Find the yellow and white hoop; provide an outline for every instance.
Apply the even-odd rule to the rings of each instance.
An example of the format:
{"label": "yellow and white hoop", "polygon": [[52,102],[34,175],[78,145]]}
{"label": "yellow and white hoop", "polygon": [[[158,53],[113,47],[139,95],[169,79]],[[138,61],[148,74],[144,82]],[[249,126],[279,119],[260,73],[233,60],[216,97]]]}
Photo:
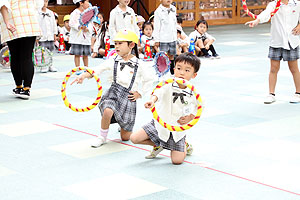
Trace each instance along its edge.
{"label": "yellow and white hoop", "polygon": [[202,106],[202,100],[200,96],[196,91],[194,86],[187,81],[183,79],[166,79],[168,80],[159,83],[155,88],[152,93],[153,94],[155,90],[160,88],[167,84],[171,83],[176,82],[179,84],[185,85],[186,86],[191,89],[196,98],[198,102],[197,109],[197,113],[193,120],[187,124],[182,126],[175,126],[165,123],[159,116],[156,110],[155,105],[151,108],[151,110],[153,114],[153,118],[158,121],[159,124],[171,131],[178,131],[176,132],[187,130],[194,126],[199,120],[203,109]]}

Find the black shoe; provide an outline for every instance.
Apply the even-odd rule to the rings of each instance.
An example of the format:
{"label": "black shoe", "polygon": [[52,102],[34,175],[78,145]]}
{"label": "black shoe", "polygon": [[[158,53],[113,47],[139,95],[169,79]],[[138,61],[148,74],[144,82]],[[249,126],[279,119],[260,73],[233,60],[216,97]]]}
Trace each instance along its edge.
{"label": "black shoe", "polygon": [[218,54],[214,54],[213,57],[216,59],[220,59],[221,58]]}
{"label": "black shoe", "polygon": [[30,95],[30,90],[23,90],[22,88],[22,90],[18,96],[19,97],[23,99],[27,99],[25,100],[29,99]]}
{"label": "black shoe", "polygon": [[24,89],[22,88],[17,88],[13,89],[13,90],[12,94],[17,97],[19,97],[20,92]]}

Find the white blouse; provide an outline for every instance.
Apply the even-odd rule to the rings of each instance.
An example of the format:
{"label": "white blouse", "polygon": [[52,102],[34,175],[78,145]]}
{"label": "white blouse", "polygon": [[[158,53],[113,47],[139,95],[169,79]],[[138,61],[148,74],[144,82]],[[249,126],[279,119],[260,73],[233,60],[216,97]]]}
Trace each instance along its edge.
{"label": "white blouse", "polygon": [[[289,43],[293,49],[300,45],[300,39],[299,35],[293,35],[292,30],[297,26],[300,21],[300,2],[295,0],[289,0],[288,4],[286,5],[282,3],[281,4],[279,9],[276,13],[271,19],[271,37],[270,46],[276,48],[282,48],[290,50]],[[276,2],[272,0],[268,5],[264,11],[256,17],[260,20],[260,23],[264,23],[269,21],[271,16],[271,12],[275,10]]]}
{"label": "white blouse", "polygon": [[83,30],[80,31],[79,27],[80,25],[79,20],[81,12],[79,9],[75,9],[71,14],[69,24],[71,28],[70,33],[69,43],[73,44],[90,45],[91,45],[91,41],[93,29],[93,27],[92,23],[89,23],[87,27],[88,29],[88,31],[87,32],[83,32]]}
{"label": "white blouse", "polygon": [[113,40],[116,34],[122,29],[126,28],[131,30],[136,33],[139,38],[140,33],[139,32],[139,27],[137,26],[137,22],[136,15],[133,9],[127,6],[125,12],[121,10],[122,9],[118,6],[117,6],[110,12],[109,25],[109,34],[111,39]]}
{"label": "white blouse", "polygon": [[154,14],[154,27],[153,36],[155,40],[155,41],[160,42],[168,43],[173,42],[177,40],[177,30],[176,25],[177,27],[176,8],[172,4],[169,9],[161,5],[156,9],[156,10]]}
{"label": "white blouse", "polygon": [[58,34],[58,28],[56,23],[55,18],[53,11],[50,10],[46,8],[46,12],[43,12],[41,9],[39,12],[39,23],[42,31],[42,35],[40,41],[54,41],[54,35]]}
{"label": "white blouse", "polygon": [[[197,111],[197,102],[196,98],[191,89],[187,88],[183,89],[179,88],[177,83],[172,83],[165,85],[159,89],[155,90],[154,95],[157,96],[158,100],[156,103],[156,109],[159,115],[166,123],[177,126],[181,125],[176,121],[181,117],[186,116],[191,114],[196,115]],[[158,132],[159,138],[165,142],[167,142],[170,136],[170,131],[162,126],[155,119],[155,126]],[[186,134],[186,131],[177,132],[175,131],[172,133],[174,141],[177,142],[183,138]],[[182,94],[183,98],[179,96]]]}
{"label": "white blouse", "polygon": [[142,95],[143,95],[150,90],[153,89],[153,83],[156,79],[155,74],[151,73],[151,69],[153,65],[153,62],[145,62],[135,57],[135,56],[128,61],[123,60],[122,57],[121,57],[117,55],[116,57],[111,57],[100,65],[90,69],[93,69],[97,75],[101,77],[101,73],[104,71],[109,70],[110,72],[108,76],[108,81],[112,83],[113,82],[114,68],[115,60],[119,61],[117,69],[117,73],[116,82],[122,86],[126,88],[128,88],[129,87],[133,76],[134,70],[134,69],[126,65],[125,66],[121,71],[121,63],[127,62],[131,62],[134,65],[137,61],[138,65],[138,68],[135,80],[133,86],[131,90],[133,91],[137,91]]}

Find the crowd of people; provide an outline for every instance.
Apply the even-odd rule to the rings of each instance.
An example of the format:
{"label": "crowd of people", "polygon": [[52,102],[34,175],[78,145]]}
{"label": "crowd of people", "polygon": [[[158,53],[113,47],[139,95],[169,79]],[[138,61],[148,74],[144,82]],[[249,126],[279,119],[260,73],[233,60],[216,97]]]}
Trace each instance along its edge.
{"label": "crowd of people", "polygon": [[[0,5],[2,17],[1,28],[2,42],[7,42],[11,53],[11,68],[16,84],[13,94],[24,99],[29,99],[32,79],[34,72],[31,55],[35,42],[53,52],[58,42],[59,34],[62,34],[68,54],[74,55],[75,66],[80,66],[80,58],[82,57],[84,66],[88,67],[89,55],[93,58],[105,56],[106,43],[110,43],[110,47],[115,49],[117,55],[106,60],[93,70],[99,75],[105,70],[110,71],[108,79],[112,84],[102,97],[99,106],[102,116],[100,134],[92,144],[91,147],[99,147],[106,143],[110,124],[117,123],[120,127],[121,140],[130,140],[134,143],[154,146],[147,158],[154,158],[164,149],[171,150],[171,159],[173,164],[181,164],[187,154],[191,154],[193,150],[192,145],[186,142],[186,131],[169,131],[153,120],[134,133],[132,132],[135,124],[136,110],[136,101],[144,95],[148,89],[153,87],[153,77],[149,76],[148,66],[139,56],[144,54],[146,45],[149,45],[153,55],[159,52],[166,52],[170,61],[170,72],[172,77],[184,79],[189,81],[196,77],[200,66],[199,55],[208,58],[220,58],[213,44],[216,39],[208,33],[208,22],[200,19],[195,26],[195,30],[187,36],[184,32],[182,26],[182,19],[176,15],[176,7],[172,5],[172,0],[163,0],[152,16],[147,21],[141,16],[137,16],[132,8],[128,7],[130,0],[118,0],[119,4],[110,12],[109,21],[104,21],[104,16],[100,12],[93,22],[83,27],[79,22],[80,14],[91,6],[88,0],[72,0],[77,8],[69,15],[64,16],[64,28],[57,25],[58,16],[47,8],[49,0],[44,0],[43,5],[38,4],[36,0],[20,1],[19,7],[11,7],[10,2],[20,0],[1,0]],[[272,37],[269,56],[271,60],[271,69],[269,78],[270,92],[265,103],[275,103],[275,85],[281,59],[288,61],[294,80],[296,92],[291,103],[300,102],[300,75],[298,67],[300,35],[300,2],[290,5],[287,0],[282,0],[283,6],[272,19]],[[192,91],[183,84],[173,83],[153,93],[149,101],[145,103],[145,108],[151,109],[157,101],[160,109],[160,115],[169,120],[168,122],[180,126],[188,124],[196,116],[198,104]],[[271,2],[263,13],[255,20],[247,23],[250,27],[254,27],[260,22],[267,22],[271,17],[271,13],[274,9],[275,3]],[[74,83],[82,83],[87,78],[93,77],[87,71],[75,78]],[[51,65],[46,71],[54,72],[58,70]],[[20,15],[21,10],[28,9],[28,15]],[[22,17],[21,24],[13,23]],[[280,19],[289,17],[288,21],[284,22]],[[22,54],[18,47],[22,45]],[[195,48],[191,52],[191,46]],[[293,14],[288,13],[290,10]]]}

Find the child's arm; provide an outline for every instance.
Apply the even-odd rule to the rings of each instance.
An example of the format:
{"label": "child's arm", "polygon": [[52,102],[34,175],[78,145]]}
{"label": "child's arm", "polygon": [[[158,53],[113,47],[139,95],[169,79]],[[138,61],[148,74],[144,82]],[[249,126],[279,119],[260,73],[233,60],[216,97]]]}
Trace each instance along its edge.
{"label": "child's arm", "polygon": [[16,30],[15,26],[9,22],[8,11],[8,7],[6,6],[9,6],[9,3],[5,1],[1,3],[0,2],[0,7],[1,5],[0,10],[2,15],[7,28],[11,33],[14,33]]}
{"label": "child's arm", "polygon": [[76,82],[78,84],[82,84],[84,80],[84,79],[88,78],[92,78],[92,75],[90,73],[86,72],[85,72],[80,75],[76,77],[76,78],[70,85],[74,84]]}
{"label": "child's arm", "polygon": [[154,104],[158,99],[158,97],[154,95],[152,95],[150,101],[149,101],[144,104],[145,108],[150,109],[154,106]]}
{"label": "child's arm", "polygon": [[159,46],[160,36],[159,38],[160,34],[161,25],[160,22],[160,18],[159,16],[155,11],[154,16],[154,25],[153,36],[155,41],[156,41],[155,45],[158,46]]}
{"label": "child's arm", "polygon": [[257,16],[257,19],[250,21],[245,23],[245,25],[249,25],[250,28],[252,28],[256,26],[260,23],[264,23],[269,21],[271,17],[271,13],[274,11],[276,4],[276,2],[274,1],[272,2],[271,2],[267,5],[266,9]]}

